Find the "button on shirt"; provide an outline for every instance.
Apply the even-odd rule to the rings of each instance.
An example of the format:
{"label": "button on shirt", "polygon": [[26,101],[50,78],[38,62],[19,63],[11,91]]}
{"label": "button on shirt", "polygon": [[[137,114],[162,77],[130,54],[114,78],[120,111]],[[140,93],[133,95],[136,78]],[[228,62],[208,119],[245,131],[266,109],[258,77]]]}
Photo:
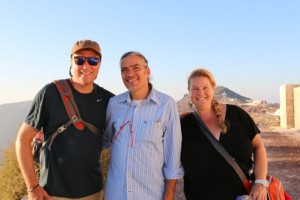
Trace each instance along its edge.
{"label": "button on shirt", "polygon": [[137,104],[131,101],[129,91],[111,98],[107,110],[107,127],[104,134],[104,139],[105,145],[111,147],[111,157],[107,180],[105,188],[105,198],[108,200],[156,200],[162,200],[165,188],[165,180],[178,179],[182,178],[183,172],[180,161],[181,143],[182,139],[179,116],[175,102],[171,97],[152,89],[147,98]]}

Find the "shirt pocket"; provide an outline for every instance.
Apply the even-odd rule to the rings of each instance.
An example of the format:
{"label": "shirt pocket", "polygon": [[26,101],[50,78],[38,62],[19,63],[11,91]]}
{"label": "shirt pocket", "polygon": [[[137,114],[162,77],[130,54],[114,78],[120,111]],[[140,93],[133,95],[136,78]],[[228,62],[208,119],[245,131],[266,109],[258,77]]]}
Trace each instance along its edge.
{"label": "shirt pocket", "polygon": [[143,143],[148,143],[157,144],[162,142],[164,134],[164,132],[162,128],[161,122],[157,121],[144,121],[142,126],[138,127],[136,131],[136,134],[133,134],[136,136],[136,140]]}

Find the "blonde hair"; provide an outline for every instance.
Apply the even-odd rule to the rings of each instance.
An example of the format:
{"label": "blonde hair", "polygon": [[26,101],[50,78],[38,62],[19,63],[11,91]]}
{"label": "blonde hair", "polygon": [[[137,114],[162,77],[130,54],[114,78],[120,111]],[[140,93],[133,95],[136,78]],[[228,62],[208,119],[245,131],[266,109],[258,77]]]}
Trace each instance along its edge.
{"label": "blonde hair", "polygon": [[[216,85],[216,81],[215,81],[214,77],[211,72],[207,70],[202,68],[199,68],[192,71],[188,78],[188,91],[190,88],[190,84],[192,79],[198,77],[204,77],[208,78],[213,88],[215,89]],[[227,132],[228,128],[224,120],[222,120],[222,115],[219,103],[213,98],[212,103],[211,102],[212,109],[215,114],[217,118],[218,127],[221,129],[224,134]]]}

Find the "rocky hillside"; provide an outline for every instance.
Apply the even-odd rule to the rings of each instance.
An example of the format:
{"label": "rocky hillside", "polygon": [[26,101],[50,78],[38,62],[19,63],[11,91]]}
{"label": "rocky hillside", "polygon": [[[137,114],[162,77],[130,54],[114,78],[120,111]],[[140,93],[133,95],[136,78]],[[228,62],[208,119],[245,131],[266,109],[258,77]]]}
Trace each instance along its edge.
{"label": "rocky hillside", "polygon": [[280,126],[280,116],[278,115],[279,105],[280,104],[256,104],[250,105],[244,104],[238,104],[238,106],[239,106],[249,113],[250,115],[258,126],[261,127],[265,127]]}
{"label": "rocky hillside", "polygon": [[215,90],[215,99],[220,102],[223,101],[230,101],[242,103],[250,103],[254,101],[251,98],[245,97],[225,87],[221,86],[217,86]]}

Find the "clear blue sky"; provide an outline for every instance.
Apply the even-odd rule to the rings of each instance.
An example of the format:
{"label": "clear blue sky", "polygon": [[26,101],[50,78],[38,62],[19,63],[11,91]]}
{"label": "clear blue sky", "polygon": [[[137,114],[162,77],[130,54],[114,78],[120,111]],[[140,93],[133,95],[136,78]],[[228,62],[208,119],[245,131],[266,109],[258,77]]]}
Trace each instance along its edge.
{"label": "clear blue sky", "polygon": [[121,80],[119,66],[120,55],[131,50],[140,51],[148,58],[154,85],[157,89],[168,94],[178,101],[187,91],[187,77],[192,70],[198,67],[208,68],[215,76],[217,83],[250,98],[279,103],[279,87],[284,84],[300,83],[300,1],[256,0],[247,1],[241,0],[208,0],[178,1],[174,0],[128,1],[40,1],[21,1],[11,0],[1,2],[0,15],[0,48],[1,53],[0,104],[33,99],[38,90],[47,83],[57,79],[68,77],[69,61],[70,50],[74,42],[80,39],[90,39],[98,41],[101,45],[103,57],[102,65],[96,83],[117,94],[126,90]]}

